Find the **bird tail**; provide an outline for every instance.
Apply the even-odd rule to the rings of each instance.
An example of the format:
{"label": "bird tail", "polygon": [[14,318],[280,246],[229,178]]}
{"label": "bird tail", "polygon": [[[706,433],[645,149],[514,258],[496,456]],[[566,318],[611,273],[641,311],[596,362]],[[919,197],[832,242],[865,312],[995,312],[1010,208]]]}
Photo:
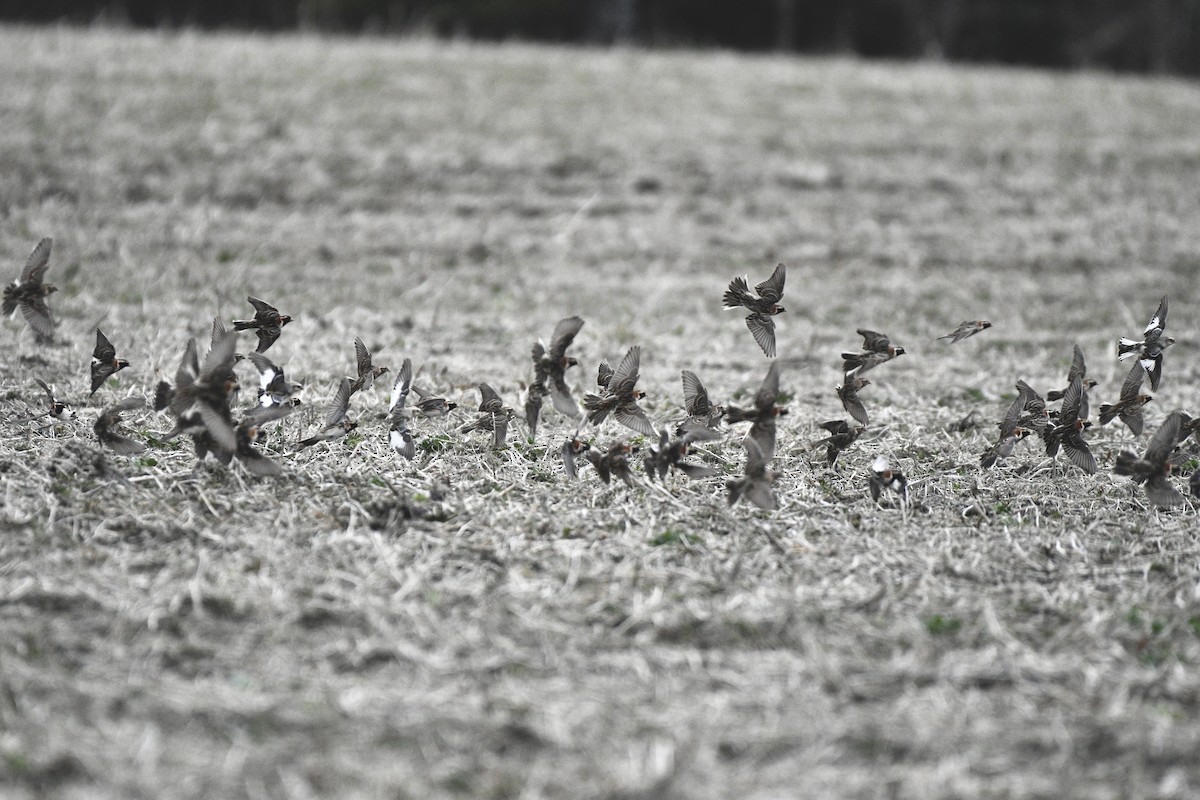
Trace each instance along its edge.
{"label": "bird tail", "polygon": [[749,293],[749,289],[746,279],[742,277],[737,277],[730,282],[728,290],[724,293],[723,300],[723,304],[725,308],[734,308],[746,305],[748,302],[752,302],[753,298]]}
{"label": "bird tail", "polygon": [[259,327],[258,323],[253,320],[234,320],[232,323],[235,331],[243,331]]}
{"label": "bird tail", "polygon": [[1119,414],[1119,409],[1111,404],[1101,404],[1099,411],[1099,424],[1102,426],[1113,420]]}
{"label": "bird tail", "polygon": [[1127,338],[1121,338],[1118,343],[1117,355],[1119,359],[1123,361],[1134,356],[1140,349],[1144,343],[1141,341],[1132,340]]}

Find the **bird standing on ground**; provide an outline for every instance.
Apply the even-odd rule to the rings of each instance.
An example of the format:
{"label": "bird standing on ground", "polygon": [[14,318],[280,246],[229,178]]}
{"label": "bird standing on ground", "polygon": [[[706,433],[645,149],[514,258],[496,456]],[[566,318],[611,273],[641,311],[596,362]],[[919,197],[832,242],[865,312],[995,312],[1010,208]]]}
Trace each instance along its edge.
{"label": "bird standing on ground", "polygon": [[42,389],[46,396],[47,413],[51,417],[55,419],[61,420],[74,415],[70,410],[70,404],[56,398],[48,384],[40,378],[35,377],[34,380]]}
{"label": "bird standing on ground", "polygon": [[787,310],[779,304],[783,294],[786,277],[786,266],[780,262],[775,268],[771,276],[763,282],[755,286],[756,297],[749,292],[748,281],[746,277],[737,277],[731,281],[723,297],[723,306],[727,309],[743,307],[752,311],[745,321],[756,342],[767,357],[776,357],[776,345],[775,324],[772,317]]}

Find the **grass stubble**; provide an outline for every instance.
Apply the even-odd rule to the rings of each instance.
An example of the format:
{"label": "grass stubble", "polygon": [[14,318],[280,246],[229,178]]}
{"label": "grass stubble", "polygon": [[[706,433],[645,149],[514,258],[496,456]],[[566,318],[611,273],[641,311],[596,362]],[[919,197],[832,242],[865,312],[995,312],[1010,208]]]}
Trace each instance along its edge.
{"label": "grass stubble", "polygon": [[[992,472],[977,467],[1019,376],[1043,390],[1062,385],[1076,341],[1099,382],[1092,408],[1120,390],[1114,339],[1140,331],[1161,294],[1170,294],[1172,347],[1147,429],[1177,406],[1196,412],[1195,272],[1200,265],[1200,90],[1182,81],[846,61],[334,39],[0,29],[0,251],[14,276],[38,237],[56,237],[50,279],[65,347],[37,348],[18,320],[3,323],[0,576],[0,792],[7,797],[1187,797],[1200,789],[1200,566],[1195,507],[1159,514],[1109,466],[1131,436],[1113,425],[1090,435],[1102,472],[1091,478],[1026,446]],[[644,404],[660,423],[679,415],[679,369],[696,369],[716,401],[753,392],[766,368],[739,316],[720,313],[720,292],[735,273],[763,278],[779,259],[791,268],[778,341],[791,414],[779,429],[777,513],[726,507],[720,480],[604,488],[586,466],[578,483],[563,482],[555,451],[572,427],[550,410],[534,445],[517,435],[498,453],[442,424],[417,422],[418,461],[406,464],[386,449],[385,387],[354,397],[360,436],[294,452],[352,361],[356,334],[392,369],[411,356],[418,380],[469,407],[484,379],[513,404],[529,372],[528,346],[564,316],[582,314],[575,387],[591,384],[596,362],[642,344]],[[194,471],[190,447],[159,446],[98,472],[89,427],[99,405],[172,375],[187,336],[205,337],[211,315],[242,316],[250,292],[296,317],[270,355],[307,386],[306,403],[266,444],[288,474],[272,481],[210,466]],[[837,417],[838,351],[856,346],[858,325],[888,331],[909,354],[870,373],[871,430],[830,471],[806,445]],[[48,430],[28,421],[41,376],[71,400],[83,399],[93,326],[99,323],[131,364],[69,423]],[[875,506],[866,493],[867,467],[878,452],[910,476],[911,507]],[[732,476],[743,463],[736,435],[700,457]],[[976,316],[996,327],[951,348],[933,338]],[[166,417],[130,415],[139,439],[170,427]],[[978,428],[952,430],[973,411]]]}

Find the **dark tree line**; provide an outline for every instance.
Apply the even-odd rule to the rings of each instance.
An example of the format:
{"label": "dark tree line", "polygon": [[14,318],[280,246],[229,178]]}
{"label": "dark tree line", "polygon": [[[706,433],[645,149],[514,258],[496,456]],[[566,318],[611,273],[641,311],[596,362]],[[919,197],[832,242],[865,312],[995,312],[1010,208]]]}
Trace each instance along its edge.
{"label": "dark tree line", "polygon": [[747,50],[779,50],[901,58],[928,57],[1060,67],[1099,66],[1131,71],[1200,73],[1200,0],[837,0],[573,0],[40,0],[0,0],[0,18],[26,21],[111,22],[136,26],[271,29],[312,29],[347,32],[412,33],[492,39],[518,38],[539,41],[604,43],[623,42],[652,46],[713,46]]}

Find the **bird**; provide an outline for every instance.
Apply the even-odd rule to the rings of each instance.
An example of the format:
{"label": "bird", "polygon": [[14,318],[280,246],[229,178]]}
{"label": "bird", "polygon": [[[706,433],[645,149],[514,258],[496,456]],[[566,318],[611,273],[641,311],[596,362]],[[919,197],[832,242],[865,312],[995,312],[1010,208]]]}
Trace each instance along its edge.
{"label": "bird", "polygon": [[777,510],[778,504],[773,489],[773,485],[777,478],[777,474],[768,468],[770,459],[755,440],[749,437],[743,440],[743,446],[746,452],[746,463],[742,477],[726,481],[727,501],[729,506],[733,506],[742,498],[761,509],[770,511]]}
{"label": "bird", "polygon": [[725,415],[725,407],[711,403],[707,391],[697,375],[692,370],[681,370],[681,375],[685,410],[688,416],[677,427],[675,432],[677,436],[683,436],[687,431],[698,428],[714,429],[719,427],[721,418]]}
{"label": "bird", "polygon": [[131,455],[143,452],[147,447],[143,444],[135,441],[118,432],[118,427],[121,421],[121,413],[144,407],[145,401],[139,397],[127,397],[103,409],[96,421],[93,430],[99,442],[114,452],[123,455]]}
{"label": "bird", "polygon": [[979,333],[988,328],[992,327],[992,322],[984,320],[963,321],[956,329],[945,335],[938,337],[939,340],[946,339],[950,339],[952,344]]}
{"label": "bird", "polygon": [[515,411],[505,406],[499,394],[486,383],[480,383],[478,387],[481,397],[481,401],[478,409],[479,415],[476,420],[460,429],[461,433],[468,433],[476,431],[488,431],[493,434],[492,445],[493,449],[499,449],[503,447],[506,441],[508,424],[515,415]]}
{"label": "bird", "polygon": [[283,470],[278,464],[253,446],[260,439],[262,426],[270,422],[278,420],[292,413],[298,400],[291,398],[296,403],[286,402],[269,406],[256,406],[247,411],[236,427],[237,447],[235,453],[239,461],[250,473],[265,477],[272,477],[283,475]]}
{"label": "bird", "polygon": [[899,495],[902,505],[907,502],[907,478],[900,472],[892,469],[886,457],[880,454],[873,461],[869,478],[869,489],[873,500],[878,502],[884,491],[891,491]]}
{"label": "bird", "polygon": [[647,448],[643,461],[647,474],[652,480],[656,477],[661,481],[665,479],[670,469],[674,468],[693,478],[702,478],[716,476],[719,472],[712,468],[684,461],[691,451],[691,445],[696,442],[713,440],[722,438],[721,434],[706,427],[692,429],[673,441],[666,430],[660,431],[658,443]]}
{"label": "bird", "polygon": [[577,359],[566,355],[566,351],[585,323],[580,316],[572,316],[561,320],[555,325],[548,348],[539,341],[531,347],[531,356],[534,367],[534,380],[527,391],[525,405],[525,417],[530,430],[530,437],[535,437],[542,404],[542,398],[549,395],[555,408],[564,415],[572,419],[579,419],[580,411],[565,380],[565,371],[579,363]]}
{"label": "bird", "polygon": [[[1074,347],[1072,364],[1068,372],[1067,380],[1068,386],[1077,374],[1082,379],[1082,396],[1079,416],[1085,420],[1090,416],[1089,409],[1088,392],[1097,385],[1095,380],[1087,378],[1086,363],[1081,349],[1077,343]],[[1065,388],[1061,390],[1054,390],[1047,392],[1045,400],[1053,402],[1062,399],[1066,392]]]}
{"label": "bird", "polygon": [[1042,432],[1047,456],[1056,456],[1061,446],[1066,453],[1068,459],[1088,474],[1094,474],[1098,468],[1095,459],[1082,435],[1083,431],[1090,427],[1091,423],[1079,417],[1082,392],[1082,378],[1077,376],[1070,383],[1065,393],[1057,421],[1054,426],[1047,426]]}
{"label": "bird", "polygon": [[995,465],[998,461],[1011,455],[1015,447],[1016,442],[1033,432],[1032,428],[1021,427],[1019,423],[1022,415],[1025,411],[1033,390],[1022,381],[1018,381],[1018,395],[1012,401],[1004,418],[999,424],[1000,433],[998,441],[982,454],[980,459],[981,467],[988,469]]}
{"label": "bird", "polygon": [[1161,377],[1163,352],[1176,340],[1164,335],[1167,320],[1168,304],[1167,296],[1163,296],[1157,309],[1144,330],[1142,339],[1138,340],[1122,337],[1118,342],[1118,358],[1123,361],[1132,358],[1137,358],[1149,376],[1152,391],[1157,391]]}
{"label": "bird", "polygon": [[264,408],[285,405],[291,406],[291,402],[303,388],[302,384],[287,380],[284,370],[273,362],[270,358],[259,352],[250,353],[248,357],[258,371],[260,376],[258,397],[260,406]]}
{"label": "bird", "polygon": [[862,351],[858,353],[844,352],[841,355],[843,362],[842,370],[845,375],[860,375],[881,364],[905,354],[905,348],[893,345],[888,335],[871,330],[859,328],[855,331],[864,338]]}
{"label": "bird", "polygon": [[363,389],[370,389],[376,378],[389,371],[387,367],[374,365],[372,361],[372,355],[360,337],[356,337],[354,343],[356,354],[357,376],[351,384],[351,395]]}
{"label": "bird", "polygon": [[1115,475],[1130,476],[1134,482],[1143,484],[1147,498],[1158,508],[1167,508],[1183,503],[1183,496],[1171,484],[1168,479],[1173,467],[1169,457],[1178,440],[1183,415],[1177,411],[1169,415],[1150,440],[1144,456],[1139,459],[1135,453],[1123,450],[1117,456],[1114,468]]}
{"label": "bird", "polygon": [[412,376],[412,366],[411,359],[406,357],[396,375],[389,404],[389,443],[392,449],[408,460],[414,458],[416,451],[415,440],[409,428],[409,412],[406,408],[407,397],[411,388]]}
{"label": "bird", "polygon": [[861,389],[870,384],[871,380],[852,375],[847,377],[843,384],[837,388],[837,394],[846,412],[856,421],[865,428],[869,423],[869,416],[858,394]]}
{"label": "bird", "polygon": [[831,468],[835,463],[840,453],[850,447],[864,431],[866,427],[859,425],[852,426],[844,420],[832,420],[822,423],[821,427],[829,433],[825,438],[818,440],[809,445],[809,450],[823,445],[826,446],[826,457],[827,463]]}
{"label": "bird", "polygon": [[435,418],[447,416],[449,412],[457,408],[458,404],[424,391],[413,384],[412,391],[416,393],[419,399],[414,410],[417,415],[423,418]]}
{"label": "bird", "polygon": [[18,308],[40,342],[52,341],[56,324],[50,316],[46,298],[58,288],[43,281],[48,265],[53,241],[48,237],[42,239],[29,256],[18,279],[4,288],[2,309],[3,317],[11,316]]}
{"label": "bird", "polygon": [[590,444],[575,435],[564,443],[560,451],[566,477],[570,480],[574,480],[577,476],[576,463],[579,458],[586,455],[590,449]]}
{"label": "bird", "polygon": [[316,434],[298,442],[302,449],[316,444],[322,441],[331,441],[341,439],[357,428],[357,422],[351,420],[347,417],[349,406],[352,380],[346,376],[340,383],[334,399],[326,408],[326,417],[322,427]]}
{"label": "bird", "polygon": [[746,409],[730,405],[726,411],[726,421],[730,424],[746,421],[753,421],[748,437],[756,442],[768,462],[774,457],[776,438],[776,419],[787,414],[787,409],[777,405],[780,378],[779,361],[773,361],[754,399],[754,408]]}
{"label": "bird", "polygon": [[612,378],[614,371],[606,360],[602,360],[598,366],[596,383],[598,390],[602,391],[608,388]]}
{"label": "bird", "polygon": [[[1044,432],[1050,423],[1050,415],[1044,398],[1023,380],[1019,379],[1016,384],[1019,398],[1023,398],[1022,412],[1017,421],[1017,426],[1023,428],[1030,429],[1040,433]],[[1082,418],[1083,398],[1081,377],[1080,401],[1079,416]]]}
{"label": "bird", "polygon": [[585,449],[585,457],[593,466],[596,470],[598,475],[605,484],[609,484],[613,476],[619,478],[629,487],[633,487],[633,478],[629,463],[629,457],[638,452],[639,448],[622,441],[617,441],[612,443],[602,452],[592,448]]}
{"label": "bird", "polygon": [[42,389],[46,396],[47,413],[51,417],[58,420],[66,419],[68,416],[73,417],[74,413],[71,409],[70,404],[56,398],[48,384],[40,378],[35,377],[34,380]]}
{"label": "bird", "polygon": [[167,407],[176,420],[175,428],[161,438],[165,441],[184,433],[191,434],[200,462],[210,451],[223,463],[228,463],[237,449],[237,440],[230,404],[231,393],[237,384],[233,369],[237,332],[226,332],[217,338],[201,365],[198,361],[194,339],[190,339],[176,374],[175,387],[161,381],[156,392],[154,405],[157,411]]}
{"label": "bird", "polygon": [[254,330],[258,339],[257,352],[263,353],[272,346],[280,336],[282,328],[292,320],[291,316],[280,314],[276,308],[265,302],[253,296],[248,296],[247,300],[255,309],[254,319],[248,320],[233,320],[234,331]]}
{"label": "bird", "polygon": [[1101,404],[1099,411],[1099,423],[1102,427],[1115,418],[1119,417],[1135,435],[1141,435],[1144,428],[1143,406],[1153,398],[1140,392],[1146,373],[1139,363],[1134,363],[1122,386],[1119,398],[1114,404]]}
{"label": "bird", "polygon": [[645,436],[658,437],[654,426],[637,402],[645,393],[635,388],[639,377],[640,361],[640,346],[635,345],[630,348],[625,356],[610,376],[606,388],[599,394],[586,394],[582,403],[587,413],[587,421],[593,425],[599,425],[611,414],[616,421]]}
{"label": "bird", "polygon": [[786,276],[786,266],[781,263],[776,266],[770,278],[755,286],[756,297],[750,294],[747,277],[736,277],[730,283],[723,297],[723,305],[727,310],[743,307],[751,311],[744,321],[765,356],[776,357],[776,345],[775,324],[772,317],[786,311],[779,303],[783,295]]}
{"label": "bird", "polygon": [[115,348],[101,330],[96,328],[96,341],[90,366],[91,374],[91,389],[89,396],[93,395],[108,377],[129,366],[129,361],[117,358]]}

